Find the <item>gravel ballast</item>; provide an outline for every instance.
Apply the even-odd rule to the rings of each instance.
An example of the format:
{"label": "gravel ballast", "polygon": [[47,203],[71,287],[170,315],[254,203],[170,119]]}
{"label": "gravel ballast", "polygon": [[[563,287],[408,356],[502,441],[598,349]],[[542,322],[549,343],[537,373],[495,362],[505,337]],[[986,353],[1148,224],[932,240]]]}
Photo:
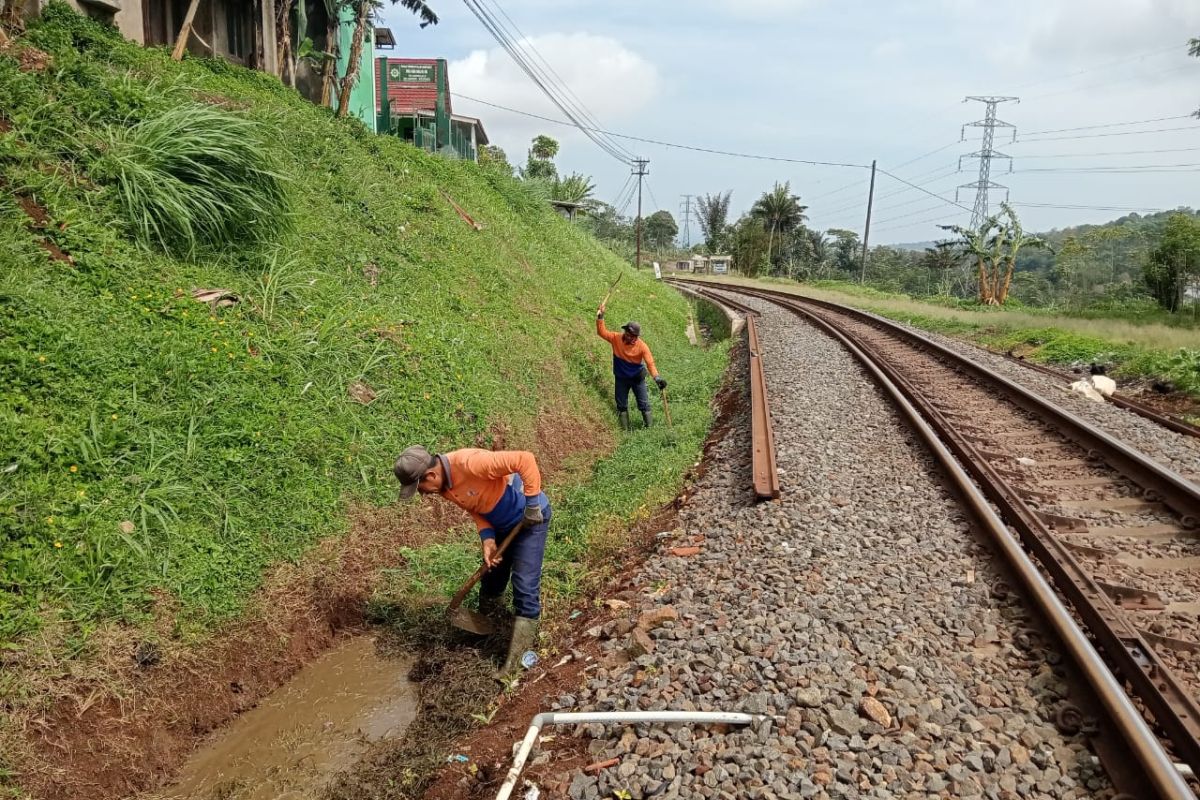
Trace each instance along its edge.
{"label": "gravel ballast", "polygon": [[748,484],[748,434],[745,416],[713,450],[711,464],[680,513],[680,526],[643,568],[629,614],[595,631],[607,655],[578,692],[556,698],[558,710],[679,709],[747,711],[772,717],[750,728],[582,726],[593,762],[620,759],[613,767],[565,776],[561,791],[575,800],[614,797],[744,798],[911,797],[1075,798],[1108,796],[1108,784],[1082,738],[1061,735],[1051,722],[1067,691],[1037,644],[1019,647],[1013,639],[1032,624],[1018,597],[990,590],[1004,577],[936,476],[931,459],[848,354],[818,330],[761,300],[743,300],[764,310],[760,326],[782,489],[780,501],[753,505]]}

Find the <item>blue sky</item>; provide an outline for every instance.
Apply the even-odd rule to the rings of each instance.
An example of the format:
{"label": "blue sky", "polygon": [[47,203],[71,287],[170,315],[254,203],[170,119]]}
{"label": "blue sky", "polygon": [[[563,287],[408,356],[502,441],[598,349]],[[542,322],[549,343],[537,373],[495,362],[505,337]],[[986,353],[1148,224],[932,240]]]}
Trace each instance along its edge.
{"label": "blue sky", "polygon": [[[1060,205],[1153,209],[1200,204],[1200,120],[1189,118],[1057,133],[1043,131],[1185,115],[1200,108],[1200,59],[1187,58],[1185,42],[1200,33],[1200,0],[742,0],[577,0],[486,0],[504,11],[606,130],[695,146],[796,159],[879,165],[953,202],[956,185],[975,180],[976,162],[966,161],[956,173],[958,156],[978,149],[978,131],[967,128],[967,141],[959,143],[960,126],[983,116],[983,106],[961,102],[965,95],[1017,95],[1022,103],[1002,106],[1000,116],[1028,134],[1011,145],[1011,134],[998,133],[997,147],[1015,158],[1013,175],[1005,162],[995,163],[992,180],[1009,186],[1027,227],[1038,230],[1115,218],[1122,210],[1046,207]],[[622,144],[651,161],[644,210],[667,209],[680,218],[681,195],[733,190],[733,212],[742,212],[775,181],[790,181],[816,227],[862,229],[868,170],[731,158],[626,141]],[[382,19],[398,36],[397,56],[448,58],[452,92],[559,119],[559,113],[458,0],[430,0],[442,24],[421,30],[407,12],[389,8]],[[545,132],[560,140],[559,170],[593,175],[599,199],[612,202],[625,184],[629,171],[575,130],[454,98],[455,112],[477,116],[513,162],[523,162],[531,136]],[[938,223],[965,222],[969,212],[882,175],[878,178],[872,242],[881,243],[935,239]],[[958,201],[970,208],[975,190],[963,189]],[[1143,167],[1182,164],[1171,173]]]}

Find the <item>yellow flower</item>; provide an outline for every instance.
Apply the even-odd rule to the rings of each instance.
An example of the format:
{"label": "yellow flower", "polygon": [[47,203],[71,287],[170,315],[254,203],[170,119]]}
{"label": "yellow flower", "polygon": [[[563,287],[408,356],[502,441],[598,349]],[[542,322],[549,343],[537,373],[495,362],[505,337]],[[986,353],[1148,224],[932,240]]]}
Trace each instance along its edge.
{"label": "yellow flower", "polygon": [[43,363],[46,361],[46,357],[44,355],[40,355],[38,358],[39,363]]}
{"label": "yellow flower", "polygon": [[57,548],[61,549],[63,546],[62,542],[56,540],[54,543],[54,547]]}
{"label": "yellow flower", "polygon": [[186,309],[181,312],[181,315],[186,317],[187,315],[188,317],[189,313]]}
{"label": "yellow flower", "polygon": [[222,326],[226,324],[225,320],[220,320],[218,323],[218,325]]}
{"label": "yellow flower", "polygon": [[51,525],[55,524],[55,519],[52,515],[46,518],[46,520],[47,524]]}
{"label": "yellow flower", "polygon": [[114,413],[112,414],[111,415],[111,419],[114,420],[114,421],[118,419],[118,414]]}
{"label": "yellow flower", "polygon": [[72,465],[68,468],[71,473],[75,473],[79,471],[77,465]]}
{"label": "yellow flower", "polygon": [[137,296],[136,294],[131,296],[131,300],[135,301],[139,299],[138,294]]}
{"label": "yellow flower", "polygon": [[232,359],[234,358],[234,354],[232,353],[228,353],[227,355],[228,359]]}
{"label": "yellow flower", "polygon": [[214,346],[210,348],[211,352],[216,353],[218,350],[218,348]]}
{"label": "yellow flower", "polygon": [[85,497],[86,495],[86,491],[81,489],[77,491],[77,496],[81,498]]}

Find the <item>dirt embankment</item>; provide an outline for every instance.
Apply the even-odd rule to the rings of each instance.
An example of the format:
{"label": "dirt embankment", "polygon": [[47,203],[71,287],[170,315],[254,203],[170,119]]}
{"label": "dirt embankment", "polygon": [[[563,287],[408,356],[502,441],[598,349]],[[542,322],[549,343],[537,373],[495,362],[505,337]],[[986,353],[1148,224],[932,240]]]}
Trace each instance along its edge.
{"label": "dirt embankment", "polygon": [[[5,667],[20,669],[31,694],[42,696],[41,710],[9,709],[17,732],[15,761],[20,787],[38,800],[105,800],[163,786],[202,737],[253,706],[340,639],[363,630],[367,605],[382,571],[401,565],[400,547],[418,548],[446,539],[449,530],[470,521],[464,513],[437,497],[415,505],[349,508],[349,533],[324,541],[301,564],[279,567],[269,576],[242,619],[197,647],[171,646],[167,625],[153,644],[129,629],[109,630],[95,637],[95,654],[83,668],[35,662],[35,656]],[[583,421],[549,411],[538,426],[538,442],[533,446],[550,480],[570,476],[612,448],[612,434],[596,420]],[[504,446],[504,430],[496,429],[492,438],[496,447]]]}

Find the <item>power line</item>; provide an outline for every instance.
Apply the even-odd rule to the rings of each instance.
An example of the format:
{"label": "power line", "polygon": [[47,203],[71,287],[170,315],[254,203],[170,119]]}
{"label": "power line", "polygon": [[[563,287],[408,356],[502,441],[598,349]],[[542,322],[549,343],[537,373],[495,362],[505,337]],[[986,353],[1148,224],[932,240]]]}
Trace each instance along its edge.
{"label": "power line", "polygon": [[1054,77],[1041,79],[1014,87],[1014,90],[1022,89],[1066,79],[1130,62],[1179,50],[1182,45],[1173,45],[1162,49],[1127,57],[1093,67]]}
{"label": "power line", "polygon": [[1157,122],[1178,120],[1192,117],[1192,114],[1186,114],[1140,120],[1108,123],[1066,128],[1042,130],[1038,131],[1029,131],[1024,135],[1029,136],[1051,133],[1057,133],[1100,129],[1104,128],[1146,124]]}
{"label": "power line", "polygon": [[884,224],[895,221],[929,213],[935,210],[938,206],[930,206],[932,207],[923,208],[901,215],[895,216],[879,221],[880,224]]}
{"label": "power line", "polygon": [[1026,207],[1077,210],[1130,211],[1131,212],[1145,211],[1152,212],[1159,212],[1169,210],[1162,208],[1106,206],[1095,205],[1061,204],[1029,202],[1018,202],[1011,205]]}
{"label": "power line", "polygon": [[599,147],[615,159],[627,165],[632,162],[620,147],[607,141],[594,130],[592,126],[581,120],[576,112],[572,110],[571,103],[560,96],[557,87],[551,88],[553,81],[534,64],[530,62],[525,53],[511,38],[503,27],[482,4],[481,0],[464,0],[465,4],[514,61],[568,119]]}
{"label": "power line", "polygon": [[920,225],[931,223],[937,223],[950,222],[958,218],[957,216],[950,216],[943,215],[913,222],[890,226],[879,229],[880,232],[891,230],[914,228]]}
{"label": "power line", "polygon": [[941,201],[948,204],[967,211],[972,211],[972,209],[960,204],[956,201],[950,201],[926,189],[921,186],[899,177],[886,170],[880,169],[879,172],[895,180],[907,185]]}
{"label": "power line", "polygon": [[1166,74],[1177,72],[1191,68],[1190,63],[1180,66],[1174,67],[1144,76],[1140,75],[1135,75],[1095,84],[1036,95],[1028,99],[1033,100],[1093,89],[1102,88],[1122,83],[1149,78],[1156,78]]}
{"label": "power line", "polygon": [[614,201],[611,205],[614,209],[617,207],[621,199],[624,195],[632,180],[632,175],[627,175],[626,179],[620,190],[618,192]]}
{"label": "power line", "polygon": [[[600,123],[589,111],[582,101],[571,89],[569,85],[546,59],[541,54],[534,45],[531,38],[527,36],[523,32],[496,0],[490,0],[492,5],[496,8],[520,38],[517,43],[533,54],[558,82],[558,86],[564,91],[568,98],[574,101],[574,107],[578,110],[585,121],[599,129]],[[627,158],[632,159],[634,155],[614,141],[609,143],[625,154]]]}
{"label": "power line", "polygon": [[1103,152],[1095,153],[1053,154],[1022,154],[1022,159],[1053,158],[1104,157],[1134,155],[1175,153],[1200,151],[1200,147],[1191,147],[1187,148],[1180,148],[1145,150]]}
{"label": "power line", "polygon": [[[532,39],[523,32],[499,3],[495,0],[491,0],[492,4],[508,22],[520,37],[523,44],[547,69],[570,98],[575,101],[575,106],[581,113],[583,119],[596,127],[600,127],[600,123],[588,109],[563,78],[535,47]],[[620,147],[619,143],[611,143],[617,148],[625,152],[630,158],[635,157],[633,153]]]}
{"label": "power line", "polygon": [[646,188],[655,209],[657,210],[661,208],[653,192],[649,182],[646,183]]}
{"label": "power line", "polygon": [[[602,130],[595,131],[612,137],[666,147],[726,156],[776,162],[806,164],[804,165],[870,169],[870,164],[822,161],[756,154],[693,146]],[[574,125],[572,123],[501,105],[457,93],[451,93],[452,96],[501,110],[561,125]]]}
{"label": "power line", "polygon": [[1090,134],[1078,136],[1054,137],[1044,137],[1029,139],[1021,139],[1013,144],[1017,145],[1036,142],[1072,140],[1148,134],[1182,131],[1186,130],[1195,131],[1200,130],[1200,126],[1196,125],[1185,126],[1139,131],[1114,132],[1097,134]]}
{"label": "power line", "polygon": [[943,146],[895,166],[891,168],[897,170],[903,167],[956,146],[960,142],[953,142]]}

